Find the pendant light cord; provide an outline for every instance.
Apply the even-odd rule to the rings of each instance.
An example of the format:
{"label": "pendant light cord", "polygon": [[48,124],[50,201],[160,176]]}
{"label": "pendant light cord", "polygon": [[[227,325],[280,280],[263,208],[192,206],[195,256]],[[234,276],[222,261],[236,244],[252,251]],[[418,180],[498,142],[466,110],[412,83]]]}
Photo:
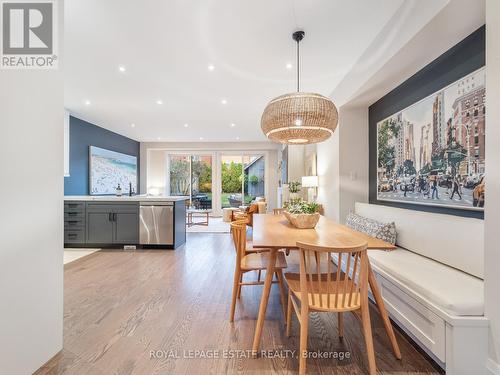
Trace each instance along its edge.
{"label": "pendant light cord", "polygon": [[299,46],[300,44],[300,40],[297,40],[297,92],[300,92],[300,60],[299,58],[300,54],[300,50]]}

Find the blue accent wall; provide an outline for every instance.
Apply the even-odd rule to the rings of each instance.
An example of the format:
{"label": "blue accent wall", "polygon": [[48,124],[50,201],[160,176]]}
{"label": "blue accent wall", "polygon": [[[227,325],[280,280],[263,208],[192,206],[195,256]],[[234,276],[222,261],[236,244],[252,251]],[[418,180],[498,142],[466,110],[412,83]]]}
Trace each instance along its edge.
{"label": "blue accent wall", "polygon": [[138,185],[139,187],[140,166],[140,143],[136,141],[90,123],[72,116],[70,116],[70,156],[69,160],[70,166],[70,176],[64,178],[64,195],[89,195],[89,146],[94,146],[126,154],[136,156],[138,161]]}

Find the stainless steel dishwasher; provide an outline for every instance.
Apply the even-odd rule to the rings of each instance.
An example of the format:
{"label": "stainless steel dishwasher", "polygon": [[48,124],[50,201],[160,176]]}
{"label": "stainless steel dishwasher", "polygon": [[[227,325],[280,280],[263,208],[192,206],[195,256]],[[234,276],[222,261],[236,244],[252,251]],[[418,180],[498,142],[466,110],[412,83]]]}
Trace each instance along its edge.
{"label": "stainless steel dishwasher", "polygon": [[140,217],[139,242],[143,245],[173,245],[174,241],[174,202],[140,202]]}

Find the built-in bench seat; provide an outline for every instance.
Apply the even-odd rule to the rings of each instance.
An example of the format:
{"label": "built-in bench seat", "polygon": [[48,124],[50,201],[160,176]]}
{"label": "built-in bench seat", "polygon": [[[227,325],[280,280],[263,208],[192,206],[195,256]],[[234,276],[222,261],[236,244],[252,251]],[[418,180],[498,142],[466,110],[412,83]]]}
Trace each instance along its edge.
{"label": "built-in bench seat", "polygon": [[372,267],[398,280],[414,292],[419,294],[422,298],[439,307],[452,316],[482,316],[484,312],[484,301],[483,280],[465,273],[461,271],[404,249],[399,248],[393,251],[371,251],[369,255]]}
{"label": "built-in bench seat", "polygon": [[483,291],[484,263],[484,225],[482,220],[451,215],[438,214],[364,203],[355,203],[355,214],[386,223],[395,222],[397,234],[396,244],[398,248],[392,251],[374,250],[368,252],[387,309],[393,321],[398,325],[449,374],[477,374],[484,373],[487,359],[488,346],[488,321],[484,316],[484,296]]}

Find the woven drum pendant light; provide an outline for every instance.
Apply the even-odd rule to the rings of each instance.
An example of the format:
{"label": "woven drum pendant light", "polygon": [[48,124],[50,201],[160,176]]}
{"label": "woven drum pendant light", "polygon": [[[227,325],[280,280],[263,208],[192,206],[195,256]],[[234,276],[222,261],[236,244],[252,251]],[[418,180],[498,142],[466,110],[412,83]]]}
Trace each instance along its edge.
{"label": "woven drum pendant light", "polygon": [[338,122],[338,112],[333,102],[328,98],[319,94],[300,92],[299,79],[300,79],[299,62],[299,44],[305,35],[304,31],[298,31],[293,33],[292,37],[297,43],[297,92],[286,94],[273,99],[268,104],[265,109],[261,119],[261,127],[263,132],[271,141],[280,143],[291,144],[305,144],[316,143],[324,141],[330,137],[336,129]]}

